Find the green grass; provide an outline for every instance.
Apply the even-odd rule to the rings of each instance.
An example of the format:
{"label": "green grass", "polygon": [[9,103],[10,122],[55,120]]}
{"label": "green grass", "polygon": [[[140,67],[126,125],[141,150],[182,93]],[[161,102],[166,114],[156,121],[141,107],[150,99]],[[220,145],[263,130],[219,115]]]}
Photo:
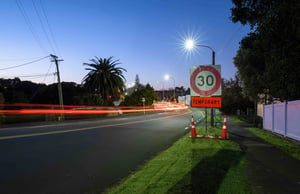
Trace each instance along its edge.
{"label": "green grass", "polygon": [[[183,138],[180,139],[167,149],[159,154],[135,172],[130,175],[115,186],[104,193],[153,193],[157,194],[164,193],[239,193],[251,193],[244,170],[246,165],[246,161],[238,145],[230,140],[200,139],[193,139],[189,138],[190,134],[186,134]],[[222,132],[220,129],[211,129],[209,129],[217,134]],[[197,133],[203,132],[204,128],[197,128]]]}
{"label": "green grass", "polygon": [[248,130],[255,135],[277,147],[292,157],[296,159],[300,160],[300,146],[295,143],[276,135],[271,133],[271,132],[256,128],[249,128],[246,130]]}
{"label": "green grass", "polygon": [[229,118],[231,119],[231,121],[235,123],[243,123],[243,121],[237,117],[233,116]]}
{"label": "green grass", "polygon": [[214,121],[217,122],[223,122],[223,116],[219,115],[217,115],[214,117]]}

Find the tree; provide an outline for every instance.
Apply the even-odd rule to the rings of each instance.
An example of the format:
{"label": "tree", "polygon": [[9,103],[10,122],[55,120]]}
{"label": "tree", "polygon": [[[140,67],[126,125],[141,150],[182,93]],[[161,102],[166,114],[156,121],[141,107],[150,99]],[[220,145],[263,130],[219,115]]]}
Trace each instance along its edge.
{"label": "tree", "polygon": [[[300,98],[300,82],[297,80],[300,73],[299,57],[300,49],[300,2],[296,0],[266,0],[262,1],[252,0],[233,0],[235,7],[231,9],[233,22],[239,22],[244,25],[248,24],[252,27],[252,32],[242,40],[237,56],[235,58],[235,62],[246,90],[250,93],[257,94],[263,90],[267,89],[273,97],[279,97],[283,100],[291,100]],[[251,72],[247,76],[247,71]]]}
{"label": "tree", "polygon": [[104,100],[95,94],[88,94],[84,93],[86,94],[80,94],[76,96],[74,96],[74,104],[78,105],[91,106],[103,106],[107,105],[107,103],[103,101]]}
{"label": "tree", "polygon": [[57,83],[53,83],[53,84],[48,85],[45,89],[37,94],[35,98],[35,103],[48,104],[59,104],[59,99],[58,94]]}
{"label": "tree", "polygon": [[0,92],[2,92],[5,99],[6,103],[10,104],[11,103],[25,103],[34,102],[36,95],[41,89],[46,87],[46,85],[44,84],[37,84],[30,81],[22,81],[18,78],[13,78],[15,79],[0,79]]}
{"label": "tree", "polygon": [[[63,101],[64,105],[80,105],[82,104],[77,104],[76,100],[75,100],[78,95],[86,94],[86,89],[81,87],[80,85],[75,83],[76,82],[63,82],[61,83],[63,90]],[[57,92],[56,92],[58,96],[58,90],[56,89]],[[83,104],[81,105],[85,105],[87,104]],[[58,97],[57,98],[58,100]]]}
{"label": "tree", "polygon": [[141,106],[143,105],[142,100],[142,98],[145,98],[145,105],[152,105],[154,101],[158,98],[156,93],[153,88],[153,87],[150,86],[150,84],[147,84],[147,85],[139,89],[134,91],[131,95],[125,97],[124,102],[122,102],[122,105],[127,106]]}
{"label": "tree", "polygon": [[[4,96],[0,91],[0,104],[4,104],[5,100]],[[5,119],[4,115],[1,113],[0,114],[0,126],[2,124]],[[4,107],[0,106],[1,109],[4,109],[2,108]]]}
{"label": "tree", "polygon": [[126,91],[129,96],[134,92],[140,89],[144,88],[144,85],[140,83],[140,80],[138,74],[137,74],[135,78],[135,81],[133,86],[126,89],[128,90]]}
{"label": "tree", "polygon": [[237,53],[236,57],[234,57],[234,63],[238,70],[239,75],[243,82],[243,88],[246,94],[252,98],[256,98],[257,94],[262,93],[263,89],[268,87],[266,80],[265,66],[266,66],[259,43],[258,35],[255,33],[251,33],[240,42],[240,48]]}
{"label": "tree", "polygon": [[140,83],[140,80],[138,74],[137,74],[135,78],[135,82],[133,88],[135,89],[133,90],[137,90],[140,89],[144,87],[144,85]]}
{"label": "tree", "polygon": [[[0,103],[1,101],[1,94],[5,100],[5,104],[22,103],[49,104],[59,104],[58,89],[57,83],[50,84],[48,85],[44,84],[40,84],[34,83],[30,81],[22,81],[18,78],[10,79],[0,79]],[[63,94],[63,101],[64,105],[106,105],[105,102],[94,93],[93,94],[89,93],[86,88],[82,87],[82,85],[71,82],[62,82]]]}
{"label": "tree", "polygon": [[253,103],[251,103],[248,97],[244,95],[241,82],[238,75],[237,76],[236,74],[234,79],[230,78],[229,80],[222,79],[222,104],[221,111],[226,114],[236,114],[237,110],[239,110],[245,113],[248,107],[253,107]]}
{"label": "tree", "polygon": [[123,75],[123,71],[127,71],[123,68],[116,66],[120,64],[118,60],[112,60],[113,57],[105,58],[100,58],[94,57],[97,59],[93,59],[89,60],[93,63],[83,63],[90,67],[84,69],[90,72],[84,77],[82,82],[84,87],[86,87],[91,93],[95,93],[100,94],[103,99],[107,101],[109,98],[119,99],[121,94],[124,93],[125,87],[124,83],[126,79]]}

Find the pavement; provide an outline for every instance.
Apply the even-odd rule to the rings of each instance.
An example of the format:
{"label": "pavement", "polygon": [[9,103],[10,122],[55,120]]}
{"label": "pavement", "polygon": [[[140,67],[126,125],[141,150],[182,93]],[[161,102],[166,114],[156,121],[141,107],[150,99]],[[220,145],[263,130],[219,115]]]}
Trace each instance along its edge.
{"label": "pavement", "polygon": [[255,194],[300,194],[300,161],[289,156],[274,146],[257,137],[246,130],[246,128],[252,127],[252,125],[247,123],[236,123],[230,122],[230,118],[227,125],[227,130],[229,134],[229,138],[239,144],[241,148],[244,153],[248,163],[246,170],[246,174],[248,177],[249,182],[252,188],[252,192]]}

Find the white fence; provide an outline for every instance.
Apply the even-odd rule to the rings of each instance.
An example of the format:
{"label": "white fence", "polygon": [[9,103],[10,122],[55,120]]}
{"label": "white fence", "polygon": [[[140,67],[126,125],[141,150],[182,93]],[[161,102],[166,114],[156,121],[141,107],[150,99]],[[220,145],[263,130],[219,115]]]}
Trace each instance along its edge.
{"label": "white fence", "polygon": [[290,138],[300,141],[300,100],[296,100],[298,101],[291,101],[287,102],[268,105],[264,105],[263,118],[263,128]]}

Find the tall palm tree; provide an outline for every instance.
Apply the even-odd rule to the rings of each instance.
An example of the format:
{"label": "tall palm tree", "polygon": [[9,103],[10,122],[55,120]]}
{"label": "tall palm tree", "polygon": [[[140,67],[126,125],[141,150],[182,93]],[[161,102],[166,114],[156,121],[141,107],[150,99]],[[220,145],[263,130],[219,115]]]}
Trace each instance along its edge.
{"label": "tall palm tree", "polygon": [[104,58],[100,58],[94,57],[97,59],[91,59],[89,60],[93,63],[83,63],[83,65],[86,65],[90,67],[86,68],[85,69],[85,70],[89,70],[89,73],[84,77],[82,82],[84,87],[88,88],[91,92],[95,92],[102,95],[100,96],[105,100],[114,97],[118,98],[124,91],[125,89],[125,78],[123,75],[123,71],[127,72],[126,71],[126,69],[119,67],[115,67],[120,64],[119,60],[115,60],[111,59],[114,57]]}

